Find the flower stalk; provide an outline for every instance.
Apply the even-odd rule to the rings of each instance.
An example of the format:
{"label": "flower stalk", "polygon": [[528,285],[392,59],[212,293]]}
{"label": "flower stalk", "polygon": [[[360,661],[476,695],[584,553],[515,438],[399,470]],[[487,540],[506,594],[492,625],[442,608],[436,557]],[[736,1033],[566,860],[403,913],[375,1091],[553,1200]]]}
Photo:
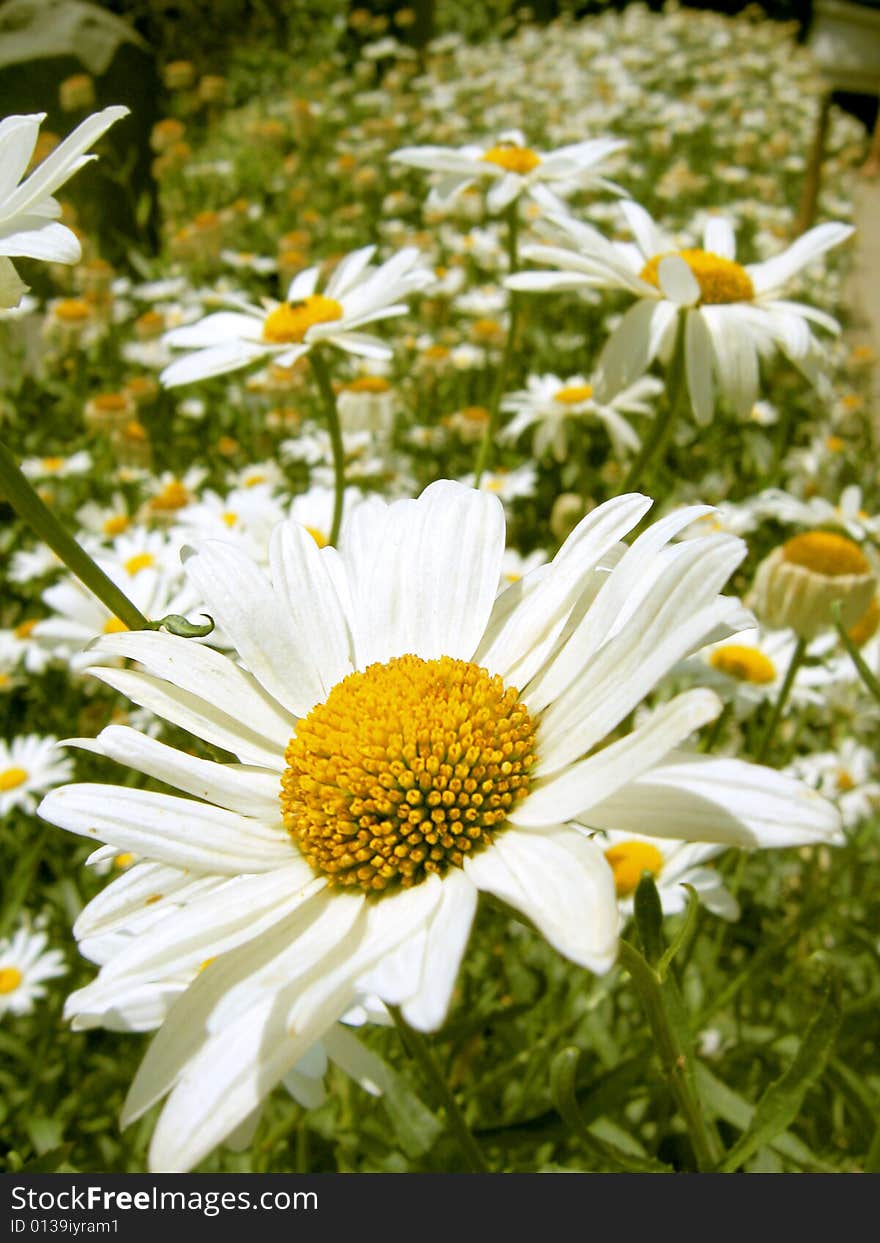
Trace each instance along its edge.
{"label": "flower stalk", "polygon": [[[482,476],[490,464],[497,434],[501,404],[507,376],[517,340],[520,310],[520,295],[514,291],[510,291],[508,307],[508,329],[501,360],[497,371],[489,405],[489,415],[476,456],[474,486],[479,487]],[[518,269],[518,248],[519,212],[518,201],[514,200],[507,210],[507,249],[510,273]]]}
{"label": "flower stalk", "polygon": [[314,349],[307,354],[324,406],[326,419],[331,441],[334,475],[334,508],[329,543],[335,547],[338,541],[343,512],[345,485],[345,471],[344,450],[336,398],[328,369],[318,350]]}
{"label": "flower stalk", "polygon": [[130,630],[140,630],[153,628],[148,620],[75,540],[41,499],[23,473],[7,447],[0,441],[0,492],[40,539],[44,541],[76,577]]}
{"label": "flower stalk", "polygon": [[450,1130],[454,1135],[472,1173],[490,1173],[489,1167],[478,1145],[475,1140],[446,1080],[440,1070],[424,1036],[408,1024],[399,1007],[388,1004],[388,1008],[406,1049],[421,1071],[431,1090],[437,1104],[444,1108]]}

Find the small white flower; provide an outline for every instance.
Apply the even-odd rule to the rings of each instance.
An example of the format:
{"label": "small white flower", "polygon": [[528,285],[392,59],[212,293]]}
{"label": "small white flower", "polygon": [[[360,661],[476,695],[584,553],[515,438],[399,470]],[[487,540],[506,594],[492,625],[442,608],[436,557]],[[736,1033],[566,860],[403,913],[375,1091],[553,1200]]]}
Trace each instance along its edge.
{"label": "small white flower", "polygon": [[439,174],[439,180],[429,195],[428,206],[445,205],[476,182],[488,180],[492,182],[487,197],[487,206],[493,214],[501,212],[521,195],[527,194],[546,210],[565,212],[565,203],[558,195],[591,185],[621,193],[620,187],[606,179],[598,170],[607,158],[624,147],[626,142],[610,138],[588,140],[562,147],[550,152],[539,152],[528,146],[524,135],[519,129],[502,132],[494,141],[482,145],[472,144],[457,148],[430,145],[402,148],[390,154],[391,160]]}
{"label": "small white flower", "polygon": [[376,268],[370,262],[376,247],[368,246],[350,254],[338,264],[322,293],[316,293],[320,272],[316,265],[295,276],[282,303],[265,300],[262,307],[240,300],[230,302],[236,309],[215,313],[196,323],[172,330],[163,339],[166,344],[195,351],[166,367],[159,379],[169,388],[233,371],[262,359],[270,359],[280,367],[289,367],[316,345],[326,343],[356,355],[379,359],[391,358],[391,348],[375,337],[358,330],[368,324],[407,313],[408,307],[399,300],[431,283],[434,278],[426,268],[419,266],[420,252],[414,248],[406,248]]}
{"label": "small white flower", "polygon": [[32,930],[26,921],[11,936],[0,941],[0,1016],[6,1013],[22,1015],[32,1012],[35,1003],[46,995],[46,982],[65,973],[66,969],[61,951],[46,948],[48,939],[45,932]]}
{"label": "small white flower", "polygon": [[73,770],[70,758],[58,750],[58,740],[53,737],[40,737],[34,733],[13,738],[10,742],[0,741],[0,818],[6,815],[16,806],[27,812],[34,811],[39,797],[55,786],[70,779]]}
{"label": "small white flower", "polygon": [[569,433],[573,422],[596,420],[605,427],[616,453],[637,450],[641,440],[625,416],[632,414],[650,416],[653,412],[652,402],[663,390],[663,383],[652,377],[643,377],[607,402],[599,402],[594,395],[594,385],[583,376],[577,375],[564,379],[552,374],[528,377],[526,389],[511,393],[504,398],[501,408],[516,415],[502,431],[502,439],[513,442],[530,427],[534,428],[532,446],[535,457],[540,459],[549,449],[560,463],[567,458]]}

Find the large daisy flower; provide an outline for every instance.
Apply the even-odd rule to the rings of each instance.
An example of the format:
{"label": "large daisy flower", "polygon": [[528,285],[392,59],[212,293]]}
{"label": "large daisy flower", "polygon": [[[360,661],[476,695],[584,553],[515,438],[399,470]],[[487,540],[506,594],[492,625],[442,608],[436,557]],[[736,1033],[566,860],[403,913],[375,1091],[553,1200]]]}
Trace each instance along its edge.
{"label": "large daisy flower", "polygon": [[518,273],[505,282],[512,289],[538,291],[586,288],[621,289],[634,295],[637,300],[625,313],[603,349],[596,371],[597,396],[605,400],[634,382],[657,357],[670,357],[681,315],[685,316],[685,363],[688,391],[695,416],[702,425],[712,420],[717,387],[741,417],[749,413],[758,397],[759,358],[778,346],[814,383],[818,379],[820,348],[809,327],[812,322],[836,334],[840,327],[831,316],[809,305],[784,299],[784,287],[805,267],[852,234],[852,226],[828,222],[811,229],[780,254],[763,262],[745,266],[736,261],[734,231],[730,222],[719,214],[707,217],[700,248],[679,248],[638,204],[628,200],[619,205],[636,240],[632,243],[611,243],[593,227],[564,215],[554,215],[551,225],[563,244],[524,246],[523,258],[550,265],[554,270]]}
{"label": "large daisy flower", "polygon": [[[78,1008],[117,991],[158,988],[172,976],[190,983],[174,1002],[133,1084],[123,1118],[128,1121],[168,1094],[150,1149],[153,1170],[189,1169],[242,1122],[333,1023],[364,997],[399,1006],[412,1027],[433,1031],[444,1021],[480,892],[491,893],[528,918],[558,952],[594,972],[606,971],[615,959],[619,917],[612,869],[592,835],[622,802],[627,830],[637,809],[650,833],[758,846],[837,840],[838,815],[820,795],[761,767],[729,760],[716,790],[708,757],[679,762],[641,796],[637,784],[721,708],[713,692],[697,688],[666,701],[634,729],[624,725],[638,704],[685,654],[744,625],[742,605],[718,592],[745,552],[741,540],[722,534],[670,542],[703,508],[682,509],[654,524],[628,548],[621,542],[652,504],[638,493],[611,500],[584,518],[554,558],[497,595],[505,544],[503,508],[496,496],[442,480],[414,500],[366,502],[351,512],[337,552],[289,520],[273,532],[267,574],[232,543],[207,541],[186,558],[186,572],[239,658],[159,632],[119,633],[96,641],[94,674],[139,704],[235,758],[230,764],[197,757],[122,726],[110,726],[86,745],[189,796],[115,785],[75,784],[50,793],[40,808],[46,820],[141,858],[96,899],[107,908],[164,911],[109,957],[95,982],[78,995]],[[135,669],[113,666],[120,656],[139,662]]]}
{"label": "large daisy flower", "polygon": [[80,242],[73,231],[60,223],[61,207],[53,195],[65,182],[94,157],[85,153],[115,122],[130,111],[124,106],[111,106],[87,118],[38,165],[26,180],[22,179],[32,159],[44,113],[8,116],[0,124],[0,308],[15,307],[27,288],[18,276],[9,257],[24,257],[68,264],[77,263],[81,256]]}
{"label": "large daisy flower", "polygon": [[624,147],[626,142],[610,138],[592,139],[562,147],[550,152],[540,152],[527,145],[526,137],[519,129],[502,132],[495,140],[482,144],[469,144],[458,148],[430,145],[401,148],[391,154],[391,160],[438,174],[439,178],[429,197],[429,205],[446,205],[474,183],[489,181],[487,205],[491,213],[498,214],[525,193],[546,210],[565,212],[565,203],[550,187],[562,193],[592,185],[624,194],[618,185],[601,176],[600,167],[607,158]]}
{"label": "large daisy flower", "polygon": [[261,307],[243,300],[235,302],[236,309],[214,313],[193,324],[174,329],[163,338],[167,344],[194,351],[167,366],[159,378],[167,388],[233,371],[264,358],[279,366],[288,368],[317,344],[329,343],[350,353],[376,359],[389,359],[393,351],[377,337],[358,331],[367,324],[405,314],[409,308],[400,299],[432,282],[434,276],[419,264],[420,252],[414,247],[405,248],[378,267],[370,264],[376,246],[369,246],[348,254],[338,265],[321,293],[316,292],[321,271],[316,265],[301,272],[292,280],[284,302],[264,300]]}

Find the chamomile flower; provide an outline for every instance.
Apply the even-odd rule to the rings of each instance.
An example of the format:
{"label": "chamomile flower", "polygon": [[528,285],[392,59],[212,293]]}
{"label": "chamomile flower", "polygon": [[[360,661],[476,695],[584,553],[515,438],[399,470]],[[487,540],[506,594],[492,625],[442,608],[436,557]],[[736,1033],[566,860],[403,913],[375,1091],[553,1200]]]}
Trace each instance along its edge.
{"label": "chamomile flower", "polygon": [[636,297],[604,347],[596,368],[598,396],[606,400],[638,378],[656,357],[669,358],[682,315],[687,386],[696,421],[707,424],[714,414],[716,387],[741,417],[752,411],[759,392],[759,359],[778,347],[810,378],[816,380],[819,347],[809,328],[812,322],[834,334],[840,329],[833,317],[811,306],[784,299],[784,288],[799,272],[853,233],[851,226],[832,222],[814,227],[777,256],[745,267],[737,261],[732,223],[718,214],[706,217],[701,247],[679,248],[637,203],[629,201],[619,204],[636,241],[627,244],[610,242],[591,226],[564,215],[554,215],[549,223],[559,243],[523,247],[523,258],[549,264],[556,270],[520,273],[506,279],[509,288],[536,291],[606,288],[624,290]]}
{"label": "chamomile flower", "polygon": [[724,852],[724,845],[707,845],[686,841],[678,841],[616,831],[607,831],[599,840],[614,874],[615,886],[622,915],[629,918],[633,912],[633,897],[645,870],[653,875],[664,916],[680,914],[687,906],[688,892],[684,885],[692,886],[704,906],[712,913],[730,921],[739,917],[739,904],[725,887],[721,874],[706,864]]}
{"label": "chamomile flower", "polygon": [[840,810],[844,826],[850,830],[880,809],[880,783],[877,779],[875,750],[850,737],[843,740],[838,750],[799,757],[790,767],[789,771],[833,801]]}
{"label": "chamomile flower", "polygon": [[[761,703],[778,699],[796,647],[797,639],[793,631],[788,629],[763,631],[752,628],[724,641],[709,646],[685,663],[694,679],[717,690],[724,699],[732,702],[739,716],[748,715]],[[817,688],[830,682],[829,674],[822,665],[802,664],[797,671],[790,692],[790,700],[793,705],[821,702],[821,695]]]}
{"label": "chamomile flower", "polygon": [[[555,949],[591,971],[606,971],[615,959],[619,918],[613,872],[601,848],[578,828],[618,828],[729,845],[778,846],[839,839],[837,814],[823,798],[775,772],[737,761],[670,753],[721,709],[715,694],[698,688],[666,701],[631,731],[614,735],[657,682],[690,651],[743,626],[743,608],[718,592],[745,552],[740,540],[721,535],[670,543],[696,513],[682,510],[655,523],[627,549],[621,542],[651,506],[640,494],[613,499],[585,517],[552,561],[497,595],[505,540],[503,510],[497,496],[441,480],[413,501],[366,500],[348,515],[339,550],[319,547],[308,531],[288,520],[272,533],[268,575],[232,544],[206,541],[186,559],[186,572],[242,662],[166,633],[108,634],[93,645],[94,675],[132,700],[237,758],[231,765],[199,758],[117,725],[84,745],[181,791],[185,797],[121,785],[79,784],[51,793],[40,806],[44,819],[143,858],[96,900],[106,906],[166,906],[167,914],[112,955],[76,1007],[203,967],[175,1001],[131,1088],[125,1122],[169,1096],[153,1136],[149,1165],[155,1170],[189,1169],[257,1109],[269,1091],[364,996],[399,1006],[414,1028],[435,1030],[446,1015],[480,892],[492,893],[527,916]],[[139,668],[111,667],[121,656],[139,662]]]}
{"label": "chamomile flower", "polygon": [[454,148],[430,145],[402,148],[390,154],[392,161],[439,174],[429,196],[428,207],[445,206],[477,182],[491,182],[487,197],[488,210],[495,215],[525,193],[546,210],[565,211],[563,196],[575,189],[594,186],[621,194],[622,190],[603,176],[601,167],[608,158],[626,145],[623,141],[610,138],[592,139],[568,145],[549,152],[540,152],[527,145],[526,137],[520,130],[508,130],[489,142]]}
{"label": "chamomile flower", "polygon": [[81,245],[75,233],[60,222],[61,207],[53,195],[65,182],[94,157],[85,153],[119,119],[129,113],[126,107],[112,106],[87,118],[22,180],[31,160],[45,113],[9,116],[0,123],[0,307],[15,307],[28,287],[20,280],[10,257],[24,257],[66,264],[77,263],[81,257]]}
{"label": "chamomile flower", "polygon": [[0,817],[6,816],[16,806],[27,813],[34,810],[40,797],[53,787],[69,780],[73,770],[70,758],[59,751],[57,738],[31,734],[13,738],[10,742],[0,741]]}
{"label": "chamomile flower", "polygon": [[533,428],[533,450],[536,458],[541,458],[549,449],[558,462],[564,462],[568,452],[569,433],[575,420],[585,423],[596,420],[604,426],[617,454],[638,449],[641,440],[625,416],[633,414],[648,416],[652,414],[652,401],[664,388],[654,377],[643,377],[606,403],[600,402],[595,398],[593,385],[585,377],[578,375],[564,379],[552,374],[528,377],[526,389],[509,394],[502,402],[502,409],[515,415],[503,430],[502,438],[513,442],[529,428]]}
{"label": "chamomile flower", "polygon": [[391,358],[392,349],[377,338],[359,330],[368,324],[405,314],[409,308],[401,299],[431,283],[433,276],[419,262],[421,253],[413,247],[403,249],[378,267],[371,264],[376,246],[367,246],[346,256],[336,268],[322,292],[317,292],[320,270],[317,266],[306,269],[294,278],[282,303],[265,300],[261,307],[241,299],[231,303],[236,309],[215,313],[193,324],[172,330],[164,339],[167,344],[194,351],[166,366],[159,378],[167,388],[231,372],[260,360],[270,360],[282,367],[288,367],[318,344],[327,343],[350,353],[376,359]]}
{"label": "chamomile flower", "polygon": [[61,951],[47,948],[48,936],[43,930],[33,930],[28,922],[23,922],[11,937],[0,940],[0,1016],[5,1014],[24,1015],[32,1012],[35,1002],[46,996],[46,982],[65,973],[66,969]]}

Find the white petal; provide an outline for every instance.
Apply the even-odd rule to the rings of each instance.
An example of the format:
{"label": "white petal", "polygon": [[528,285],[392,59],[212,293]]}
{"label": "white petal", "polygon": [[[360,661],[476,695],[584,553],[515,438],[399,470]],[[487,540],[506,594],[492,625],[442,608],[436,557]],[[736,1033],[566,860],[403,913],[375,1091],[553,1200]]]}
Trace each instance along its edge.
{"label": "white petal", "polygon": [[655,836],[746,847],[789,847],[825,841],[836,845],[843,841],[839,813],[826,799],[796,780],[765,767],[738,760],[680,753],[640,776],[603,803],[592,807],[582,820],[588,827],[637,831]]}
{"label": "white petal", "polygon": [[818,225],[802,235],[780,255],[757,265],[750,265],[747,270],[757,294],[765,294],[779,289],[796,274],[828,250],[846,240],[854,231],[852,226],[834,222]]}
{"label": "white petal", "polygon": [[81,257],[82,249],[78,238],[69,228],[55,221],[47,221],[35,216],[29,216],[13,221],[14,231],[4,236],[0,227],[0,255],[25,257],[46,261],[70,264],[78,262]]}
{"label": "white petal", "polygon": [[344,529],[341,552],[351,580],[353,608],[359,624],[356,638],[358,667],[408,652],[429,660],[445,655],[465,659],[472,657],[485,629],[497,590],[504,544],[504,515],[497,497],[443,479],[429,486],[417,501],[398,501],[387,507],[359,505]]}
{"label": "white petal", "polygon": [[602,801],[651,766],[656,764],[692,732],[715,718],[721,710],[721,702],[713,692],[701,688],[684,693],[654,711],[645,724],[591,756],[534,785],[523,803],[511,813],[510,820],[517,825],[531,827],[564,822],[575,818],[594,803]]}
{"label": "white petal", "polygon": [[443,880],[441,901],[428,926],[420,988],[405,1001],[402,1009],[405,1020],[420,1031],[433,1031],[441,1026],[446,1016],[459,969],[469,938],[477,904],[477,889],[464,870],[454,869]]}
{"label": "white petal", "polygon": [[670,255],[661,259],[658,268],[658,280],[660,288],[666,298],[679,306],[693,306],[699,299],[702,293],[699,284],[689,266],[680,256]]}
{"label": "white petal", "polygon": [[491,893],[527,916],[553,948],[580,965],[600,974],[610,968],[616,955],[619,918],[612,872],[602,852],[593,842],[574,831],[560,827],[540,834],[505,830],[490,848],[465,861],[465,871],[481,891]]}
{"label": "white petal", "polygon": [[713,349],[710,335],[699,310],[691,310],[686,318],[685,360],[688,390],[695,419],[700,426],[706,426],[711,422],[714,411]]}
{"label": "white petal", "polygon": [[[324,696],[320,674],[309,659],[308,642],[301,642],[285,611],[282,600],[276,595],[262,570],[245,552],[223,541],[209,539],[184,556],[185,572],[204,600],[208,609],[256,679],[275,700],[297,716],[304,717]],[[317,600],[308,600],[305,605],[317,610]],[[325,620],[317,613],[314,624],[323,625]]]}
{"label": "white petal", "polygon": [[195,352],[173,362],[160,373],[160,382],[164,387],[169,388],[218,376],[248,365],[272,351],[266,346],[237,341],[232,341],[225,344]]}
{"label": "white petal", "polygon": [[237,875],[242,872],[265,872],[289,864],[296,858],[295,848],[285,834],[268,831],[256,821],[190,800],[126,787],[88,783],[62,787],[48,793],[37,811],[44,819],[79,835],[110,842],[120,848],[181,868],[209,874]]}
{"label": "white petal", "polygon": [[596,400],[608,401],[639,378],[656,356],[665,331],[677,313],[676,308],[670,303],[652,299],[642,299],[630,307],[602,350],[595,373]]}
{"label": "white petal", "polygon": [[208,348],[233,342],[244,341],[259,343],[262,338],[262,321],[254,315],[236,312],[222,311],[208,316],[195,323],[186,325],[169,331],[162,337],[165,343],[172,346],[184,348]]}
{"label": "white petal", "polygon": [[30,206],[51,195],[91,157],[82,155],[91,146],[117,121],[128,114],[129,109],[122,106],[111,106],[87,118],[50,153],[9,197],[3,206],[3,218],[27,211]]}
{"label": "white petal", "polygon": [[707,251],[720,257],[730,260],[735,260],[735,237],[733,227],[727,218],[717,215],[713,215],[708,218],[704,228],[703,239],[703,248]]}

